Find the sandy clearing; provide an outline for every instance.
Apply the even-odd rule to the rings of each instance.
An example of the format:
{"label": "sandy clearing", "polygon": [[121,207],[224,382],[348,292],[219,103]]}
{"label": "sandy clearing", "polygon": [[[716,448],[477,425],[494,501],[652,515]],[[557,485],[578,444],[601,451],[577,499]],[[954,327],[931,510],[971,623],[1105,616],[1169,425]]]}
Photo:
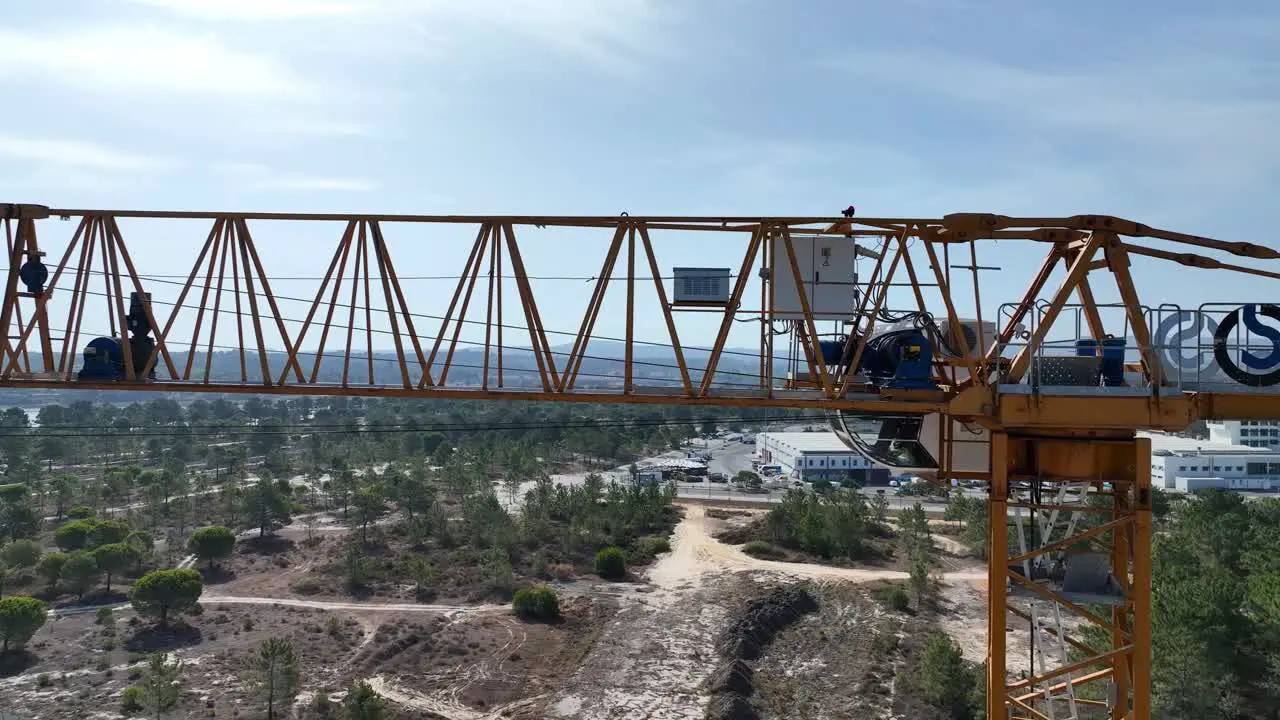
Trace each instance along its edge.
{"label": "sandy clearing", "polygon": [[[652,593],[618,596],[623,605],[567,686],[550,699],[546,716],[567,720],[702,719],[709,699],[704,685],[715,668],[714,639],[726,623],[732,599],[735,573],[761,573],[776,577],[817,580],[826,583],[860,583],[886,579],[907,579],[906,572],[859,568],[842,568],[763,560],[749,556],[711,536],[712,521],[702,504],[681,503],[686,515],[676,527],[671,540],[672,551],[659,559],[645,575],[654,588]],[[946,583],[970,582],[985,579],[986,571],[976,570],[943,574]]]}
{"label": "sandy clearing", "polygon": [[[845,568],[759,559],[745,554],[738,548],[724,544],[712,537],[707,528],[708,522],[703,505],[689,504],[683,506],[687,515],[676,529],[673,555],[681,554],[678,562],[668,565],[661,560],[650,574],[649,579],[660,586],[693,572],[715,569],[764,570],[796,578],[842,580],[852,582],[869,582],[877,580],[906,580],[909,576],[908,572],[867,568]],[[965,570],[941,574],[945,582],[985,580],[987,576],[986,570]]]}

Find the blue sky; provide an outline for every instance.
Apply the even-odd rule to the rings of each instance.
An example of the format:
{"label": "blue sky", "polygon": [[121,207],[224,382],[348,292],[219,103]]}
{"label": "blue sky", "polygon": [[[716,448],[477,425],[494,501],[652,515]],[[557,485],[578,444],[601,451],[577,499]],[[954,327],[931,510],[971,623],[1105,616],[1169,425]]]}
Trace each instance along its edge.
{"label": "blue sky", "polygon": [[[8,100],[0,125],[0,193],[7,200],[71,207],[464,213],[617,214],[832,214],[852,202],[862,215],[923,217],[961,210],[1039,216],[1108,212],[1164,227],[1275,246],[1265,221],[1280,166],[1279,10],[1273,3],[1242,2],[1218,9],[1202,2],[1058,3],[903,0],[895,3],[630,0],[98,0],[14,4],[0,30],[0,73]],[[1230,282],[1205,271],[1136,269],[1145,301],[1194,305],[1207,300],[1275,299],[1263,284]],[[125,230],[143,272],[186,274],[205,231]],[[309,236],[288,228],[261,249],[271,274],[321,274],[337,235]],[[983,278],[987,310],[1021,292],[1041,249],[1005,245],[982,249],[981,263],[1003,268]],[[562,245],[533,238],[524,248],[531,272],[594,275],[605,245]],[[468,246],[449,238],[405,242],[395,255],[400,274],[445,274],[460,271]],[[741,255],[700,237],[658,248],[662,264],[734,265]],[[576,329],[588,288],[542,285],[548,328]],[[449,282],[412,290],[427,305],[448,299]],[[659,315],[645,310],[639,328],[646,338],[666,337]],[[621,333],[620,313],[603,317],[602,331]],[[694,322],[685,341],[694,345],[707,324]]]}

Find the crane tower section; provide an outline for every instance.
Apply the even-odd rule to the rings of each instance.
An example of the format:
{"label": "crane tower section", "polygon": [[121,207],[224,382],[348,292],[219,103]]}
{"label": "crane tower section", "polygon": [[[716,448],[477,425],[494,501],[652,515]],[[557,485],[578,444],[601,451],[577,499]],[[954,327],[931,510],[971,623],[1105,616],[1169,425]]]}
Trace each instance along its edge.
{"label": "crane tower section", "polygon": [[[1110,717],[1149,720],[1151,711],[1151,446],[1137,430],[1181,430],[1197,419],[1280,419],[1280,308],[1275,305],[1280,253],[1267,246],[1169,231],[1106,215],[1024,218],[971,212],[930,218],[787,217],[374,215],[100,210],[0,204],[9,264],[0,318],[0,388],[391,397],[757,407],[824,413],[844,442],[881,465],[988,484],[988,717],[1068,719],[1102,696]],[[1176,268],[1179,289],[1198,287],[1192,275],[1214,274],[1242,296],[1170,303],[1163,287],[1141,296],[1130,269],[1138,263]],[[1030,278],[982,264],[998,241],[997,265],[1015,254],[1040,260]],[[1038,649],[1029,660],[1008,654],[1006,627],[1030,632]],[[1075,633],[1082,624],[1104,628],[1108,646],[1090,645]],[[588,268],[566,278],[565,265]]]}

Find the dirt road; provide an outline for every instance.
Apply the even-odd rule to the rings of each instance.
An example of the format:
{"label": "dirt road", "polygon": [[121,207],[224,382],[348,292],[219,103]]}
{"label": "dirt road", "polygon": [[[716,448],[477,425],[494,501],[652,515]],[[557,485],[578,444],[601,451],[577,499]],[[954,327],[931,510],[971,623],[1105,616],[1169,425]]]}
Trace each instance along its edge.
{"label": "dirt road", "polygon": [[346,602],[281,598],[205,595],[200,600],[202,605],[248,604],[342,611],[430,613],[450,617],[497,612],[511,612],[508,605],[455,605],[404,603]]}
{"label": "dirt road", "polygon": [[478,711],[460,704],[455,698],[445,697],[430,697],[398,686],[389,682],[380,675],[367,679],[374,692],[386,699],[403,707],[428,713],[449,720],[499,720],[510,717],[519,711],[534,708],[543,696],[534,696],[496,707],[486,711]]}
{"label": "dirt road", "polygon": [[[712,521],[701,504],[682,504],[686,514],[672,536],[672,551],[660,559],[646,574],[654,592],[618,597],[624,606],[604,632],[569,684],[548,701],[546,716],[568,720],[677,719],[703,718],[709,698],[704,686],[715,666],[714,638],[727,621],[739,573],[759,573],[777,577],[854,583],[907,578],[907,572],[858,568],[840,568],[757,559],[717,540],[711,534]],[[944,583],[972,582],[986,577],[985,571],[967,570],[944,574]]]}
{"label": "dirt road", "polygon": [[[677,526],[673,540],[673,554],[657,565],[649,575],[649,579],[660,586],[667,586],[692,573],[716,570],[762,570],[798,578],[840,580],[852,582],[868,582],[878,580],[906,580],[909,576],[907,572],[866,568],[842,568],[819,565],[766,560],[747,555],[737,548],[724,544],[712,537],[707,528],[708,520],[703,505],[687,504],[685,519]],[[986,570],[965,570],[942,574],[943,581],[965,581],[982,580],[987,577]]]}
{"label": "dirt road", "polygon": [[[495,619],[508,630],[506,637],[475,662],[449,668],[446,674],[417,677],[410,687],[381,668],[368,667],[368,681],[379,695],[409,710],[450,720],[494,720],[542,712],[540,716],[567,720],[678,719],[702,718],[709,698],[704,687],[715,666],[714,639],[728,621],[729,609],[741,598],[744,575],[859,583],[908,577],[905,572],[864,568],[841,568],[764,560],[752,557],[712,537],[718,521],[707,516],[703,505],[689,503],[672,539],[672,550],[647,571],[648,587],[612,584],[605,590],[621,605],[569,680],[551,695],[528,688],[530,696],[484,709],[468,703],[461,693],[469,687],[480,687],[490,678],[507,676],[503,663],[524,645],[523,631],[530,629],[510,616],[510,606],[391,603],[207,594],[200,600],[204,606],[253,605],[337,611],[373,616],[383,612],[441,616],[460,625]],[[983,570],[963,570],[944,574],[945,582],[971,587],[986,576]],[[979,638],[972,632],[964,646],[971,655]],[[369,637],[355,652],[358,656],[372,638],[374,627],[364,628]],[[70,612],[91,612],[97,608],[79,608]],[[598,597],[598,588],[585,593]]]}

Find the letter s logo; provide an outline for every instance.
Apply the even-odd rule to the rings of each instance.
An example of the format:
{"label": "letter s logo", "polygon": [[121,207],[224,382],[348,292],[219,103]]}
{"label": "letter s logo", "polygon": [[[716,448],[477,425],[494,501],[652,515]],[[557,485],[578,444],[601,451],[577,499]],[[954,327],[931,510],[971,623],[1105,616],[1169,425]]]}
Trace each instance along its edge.
{"label": "letter s logo", "polygon": [[[1262,323],[1259,314],[1280,323],[1280,306],[1269,304],[1243,306],[1225,317],[1214,334],[1214,357],[1224,373],[1241,384],[1253,387],[1265,387],[1280,384],[1280,330]],[[1246,371],[1234,362],[1228,349],[1228,338],[1241,319],[1251,338],[1260,337],[1271,343],[1271,351],[1264,355],[1254,354],[1248,347],[1240,348],[1240,362],[1255,373]]]}
{"label": "letter s logo", "polygon": [[1199,312],[1182,311],[1165,316],[1155,331],[1156,347],[1160,348],[1162,357],[1168,371],[1172,374],[1177,374],[1188,380],[1194,379],[1207,380],[1206,375],[1213,376],[1217,375],[1208,359],[1203,357],[1200,351],[1201,333],[1207,328],[1210,335],[1217,335],[1218,323],[1211,317]]}

